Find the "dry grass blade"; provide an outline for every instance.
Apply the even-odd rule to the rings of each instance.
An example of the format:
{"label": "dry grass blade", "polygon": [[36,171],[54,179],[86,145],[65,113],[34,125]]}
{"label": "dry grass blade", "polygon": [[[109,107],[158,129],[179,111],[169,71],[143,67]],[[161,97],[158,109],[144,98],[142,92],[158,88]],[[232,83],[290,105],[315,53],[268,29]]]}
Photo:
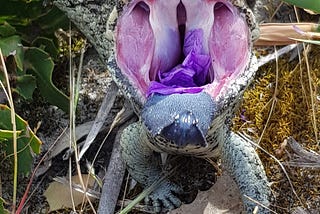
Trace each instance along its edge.
{"label": "dry grass blade", "polygon": [[[70,150],[72,148],[76,151],[77,148],[75,138],[75,101],[74,103],[75,97],[75,89],[74,70],[72,66],[72,62],[71,41],[71,36],[69,36],[69,82],[70,100],[70,104],[69,121],[70,125],[69,142],[69,146]],[[70,195],[72,203],[73,212],[76,212],[76,208],[74,200],[74,197],[72,189],[72,161],[70,157],[69,159],[69,181]],[[78,170],[79,178],[81,182],[82,185],[83,183],[81,173],[79,173],[79,169],[80,167],[78,163],[76,163],[77,168]],[[69,32],[71,32],[71,23],[69,23]]]}
{"label": "dry grass blade", "polygon": [[[311,119],[313,126],[315,138],[316,143],[317,141],[317,146],[319,146],[318,135],[318,129],[316,124],[317,124],[316,110],[315,99],[313,87],[313,83],[312,79],[311,70],[309,62],[308,54],[309,50],[306,46],[304,42],[303,44],[303,48],[304,46],[303,53],[305,60],[307,71],[309,86],[310,94],[310,98],[312,114]],[[308,47],[310,47],[309,45]]]}
{"label": "dry grass blade", "polygon": [[93,142],[95,138],[98,134],[104,123],[114,103],[116,96],[118,93],[118,89],[115,83],[112,81],[107,90],[107,92],[104,98],[96,117],[91,129],[86,139],[85,143],[80,152],[78,162],[82,158],[84,154]]}
{"label": "dry grass blade", "polygon": [[293,137],[289,137],[288,140],[287,139],[289,145],[295,154],[292,158],[286,165],[294,166],[299,167],[305,167],[320,168],[320,154],[310,151],[308,151],[301,146]]}
{"label": "dry grass blade", "polygon": [[[134,206],[134,210],[137,211],[139,212],[137,213],[141,213],[141,212],[145,214],[148,213],[154,214],[153,207],[148,205],[137,204]],[[118,202],[118,206],[125,207],[129,205],[131,202],[132,204],[132,200],[127,199],[123,199]],[[119,212],[116,213],[119,214]]]}
{"label": "dry grass blade", "polygon": [[[303,55],[305,59],[305,64],[306,66],[308,79],[310,94],[311,109],[312,111],[311,119],[313,126],[315,140],[317,143],[317,147],[319,147],[318,134],[317,119],[316,115],[316,111],[315,98],[314,94],[312,77],[311,72],[311,67],[310,67],[308,54],[310,50],[310,46],[306,46],[306,44],[305,43],[301,43],[303,44]],[[298,21],[299,22],[300,22],[300,18],[299,18],[297,9],[298,8],[294,7],[295,14]],[[318,29],[319,29],[319,25],[315,28]],[[308,4],[310,3],[308,0]],[[316,5],[311,4],[314,6]],[[317,6],[319,6],[318,3]]]}
{"label": "dry grass blade", "polygon": [[129,123],[130,123],[134,122],[135,118],[132,118],[134,114],[134,113],[129,103],[126,102],[123,107],[117,114],[112,123],[110,126],[108,133],[106,135],[100,145],[92,162],[94,162],[91,164],[94,164],[98,156],[98,155],[107,139],[112,131],[115,127],[124,123],[124,122]]}
{"label": "dry grass blade", "polygon": [[313,44],[316,45],[320,45],[320,40],[315,40],[301,39],[292,38],[292,39],[300,42]]}
{"label": "dry grass blade", "polygon": [[[70,126],[69,145],[69,149],[73,148],[74,150],[75,159],[79,161],[79,153],[76,142],[76,138],[75,131],[76,125],[75,125],[77,101],[79,89],[79,83],[80,79],[81,67],[79,68],[78,73],[78,78],[76,83],[75,76],[75,70],[73,67],[71,41],[71,33],[70,32],[69,40],[69,81],[70,101],[70,105],[69,120]],[[69,158],[69,185],[73,211],[76,212],[76,210],[72,188],[72,162],[72,158]],[[85,183],[82,177],[81,169],[80,165],[78,161],[76,161],[76,169],[82,189],[86,192],[87,188],[88,179]],[[86,202],[89,203],[93,213],[96,213],[95,209],[90,199],[87,194],[84,194],[83,201],[82,205]],[[69,33],[71,30],[71,21],[69,24]],[[81,58],[83,58],[85,54],[81,53]],[[80,58],[80,62],[84,61]]]}
{"label": "dry grass blade", "polygon": [[135,206],[147,196],[153,192],[158,186],[162,184],[162,183],[166,177],[165,176],[155,182],[149,187],[147,188],[141,193],[122,210],[121,210],[120,214],[126,214],[130,212],[133,208]]}
{"label": "dry grass blade", "polygon": [[13,135],[13,142],[14,162],[14,169],[13,184],[13,188],[12,207],[12,213],[15,213],[16,205],[17,194],[18,168],[17,139],[16,119],[15,114],[15,110],[13,101],[12,94],[10,86],[9,77],[4,60],[4,58],[1,50],[0,48],[0,53],[1,63],[6,81],[7,89],[3,86],[5,85],[0,81],[2,87],[7,97],[10,106],[11,112],[11,119]]}
{"label": "dry grass blade", "polygon": [[264,65],[270,62],[278,57],[279,57],[287,53],[288,53],[297,47],[299,47],[299,45],[295,44],[290,44],[292,45],[288,45],[282,48],[277,51],[266,56],[262,56],[258,58],[258,65],[259,67]]}
{"label": "dry grass blade", "polygon": [[180,165],[176,166],[169,171],[159,179],[152,184],[152,185],[147,188],[146,188],[132,201],[122,210],[121,210],[119,214],[126,214],[130,212],[134,207],[135,206],[147,196],[153,192],[155,190],[164,182],[167,177],[174,175],[174,173],[177,169],[177,168],[181,167],[181,163]]}
{"label": "dry grass blade", "polygon": [[[318,189],[319,177],[319,162],[314,159],[319,158],[318,143],[320,114],[319,107],[319,59],[320,51],[319,46],[303,44],[293,44],[289,46],[299,45],[297,49],[278,60],[279,65],[274,63],[269,63],[260,68],[257,79],[254,83],[253,87],[248,89],[244,96],[244,102],[235,121],[236,126],[235,131],[245,132],[253,139],[262,139],[259,145],[269,152],[269,155],[261,154],[260,157],[263,162],[268,179],[272,182],[272,189],[277,199],[274,204],[274,208],[281,213],[288,213],[293,211],[295,207],[316,208],[318,211],[319,193]],[[319,34],[315,32],[315,28],[319,26],[313,23],[271,24],[262,25],[262,35],[261,39],[266,41],[273,45],[283,40],[285,44],[292,43],[298,43],[287,37],[311,38],[316,40]],[[304,148],[296,146],[292,149],[294,153],[286,153],[286,148],[283,144],[290,135],[302,143]],[[269,53],[270,47],[258,47],[257,52],[262,55]],[[308,17],[302,16],[306,20],[315,20]],[[269,30],[274,30],[274,34],[270,35]],[[279,14],[279,18],[286,15]],[[311,153],[316,150],[318,154]],[[299,61],[296,58],[298,53]],[[271,153],[274,157],[270,158]],[[299,21],[299,17],[295,19]]]}
{"label": "dry grass blade", "polygon": [[275,108],[277,103],[278,85],[279,73],[278,56],[276,47],[274,47],[275,51],[276,59],[276,76],[274,92],[272,97],[270,101],[271,101],[271,106],[268,117],[261,134],[258,141],[258,143],[259,145],[264,135],[267,128],[270,120]]}
{"label": "dry grass blade", "polygon": [[[28,195],[30,187],[31,187],[33,180],[35,177],[39,177],[37,175],[38,170],[42,165],[48,155],[57,142],[59,138],[48,148],[47,152],[42,156],[42,157],[39,162],[34,169],[30,177],[30,179],[23,196],[21,200],[18,208],[17,209],[17,213],[22,212],[22,210],[27,203],[30,199],[33,194],[37,188],[35,188],[31,194],[28,196]],[[63,134],[65,130],[64,128],[64,131],[61,133]],[[27,195],[28,197],[27,199]]]}
{"label": "dry grass blade", "polygon": [[292,38],[299,39],[314,39],[319,38],[320,34],[315,32],[320,25],[313,23],[267,23],[260,25],[260,36],[258,40],[253,44],[256,46],[266,46],[294,44],[298,42]]}
{"label": "dry grass blade", "polygon": [[[74,190],[80,193],[86,194],[91,197],[99,199],[98,198],[100,197],[100,193],[92,189],[88,189],[88,187],[85,191],[80,185],[73,182],[71,183],[73,190]],[[53,179],[53,180],[61,184],[66,185],[70,185],[68,180],[66,178],[62,177],[56,177],[54,178]]]}

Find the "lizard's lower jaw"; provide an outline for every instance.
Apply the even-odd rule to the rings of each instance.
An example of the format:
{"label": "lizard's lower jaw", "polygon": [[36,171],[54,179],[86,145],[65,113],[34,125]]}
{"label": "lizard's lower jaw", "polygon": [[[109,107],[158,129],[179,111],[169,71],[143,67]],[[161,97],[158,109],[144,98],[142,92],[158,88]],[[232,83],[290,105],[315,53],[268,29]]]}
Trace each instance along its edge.
{"label": "lizard's lower jaw", "polygon": [[[217,96],[231,78],[236,78],[246,67],[249,59],[250,45],[249,39],[250,35],[246,21],[241,17],[239,12],[231,3],[226,0],[133,0],[124,11],[118,22],[116,36],[116,53],[117,63],[119,67],[134,87],[147,97],[149,88],[152,81],[158,82],[162,84],[160,78],[160,73],[170,73],[172,69],[180,65],[188,53],[188,47],[186,35],[195,30],[201,30],[203,34],[200,46],[199,54],[208,56],[210,60],[208,70],[205,77],[205,81],[196,84],[197,90],[190,90],[190,86],[186,85],[180,86],[179,82],[181,78],[176,81],[171,81],[169,87],[179,88],[171,93],[197,93],[203,90],[213,97]],[[171,94],[164,87],[163,94]],[[196,79],[199,74],[194,74],[191,79]],[[192,44],[198,41],[190,39]],[[163,93],[158,91],[155,93]]]}

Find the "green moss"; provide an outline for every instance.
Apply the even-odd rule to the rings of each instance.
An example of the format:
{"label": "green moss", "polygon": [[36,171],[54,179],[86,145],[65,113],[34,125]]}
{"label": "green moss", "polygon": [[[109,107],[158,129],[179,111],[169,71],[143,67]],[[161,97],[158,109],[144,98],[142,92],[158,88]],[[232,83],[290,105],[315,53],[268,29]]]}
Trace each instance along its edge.
{"label": "green moss", "polygon": [[[290,160],[287,152],[285,151],[290,149],[286,146],[285,141],[290,135],[306,148],[319,152],[319,150],[316,133],[320,130],[320,110],[319,106],[320,102],[318,95],[320,87],[320,48],[314,45],[308,56],[308,60],[310,67],[311,81],[311,89],[310,91],[308,72],[306,64],[306,59],[302,58],[301,62],[297,61],[290,62],[286,59],[279,60],[278,65],[278,75],[277,75],[275,62],[270,63],[260,68],[258,72],[258,76],[253,85],[244,95],[244,100],[238,115],[234,120],[234,130],[246,133],[258,141],[261,137],[260,145],[270,153],[282,161]],[[294,205],[298,205],[298,201],[293,197],[287,197],[287,194],[282,194],[284,190],[291,192],[289,184],[283,173],[277,163],[265,153],[261,153],[261,159],[263,160],[269,180],[274,182],[273,188],[278,195],[276,204],[281,205],[281,207],[287,208]],[[316,207],[316,201],[310,201],[310,197],[316,198],[317,192],[308,189],[305,175],[308,173],[311,183],[320,178],[318,173],[295,168],[290,170],[295,189],[302,194],[301,199],[304,203],[315,204]],[[311,93],[314,101],[314,106],[311,105]],[[314,111],[316,120],[314,127],[313,115]]]}

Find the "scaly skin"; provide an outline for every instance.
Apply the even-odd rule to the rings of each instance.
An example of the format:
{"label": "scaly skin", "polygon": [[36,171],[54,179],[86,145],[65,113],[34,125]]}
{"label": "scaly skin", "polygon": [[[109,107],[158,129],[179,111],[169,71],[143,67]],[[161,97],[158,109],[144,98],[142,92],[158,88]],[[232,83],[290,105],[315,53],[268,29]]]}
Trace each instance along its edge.
{"label": "scaly skin", "polygon": [[[262,204],[267,207],[270,205],[270,196],[271,194],[268,181],[262,164],[257,154],[251,144],[245,140],[235,133],[231,132],[231,133],[226,142],[223,144],[221,157],[223,164],[227,171],[228,171],[239,187],[243,202],[247,213],[252,213],[256,205],[256,203],[250,200],[250,198]],[[263,207],[259,206],[259,213],[269,213],[269,211]]]}
{"label": "scaly skin", "polygon": [[[223,163],[238,185],[242,195],[247,196],[267,206],[269,205],[270,190],[262,165],[252,146],[234,134],[229,132],[229,124],[237,105],[240,101],[244,90],[250,83],[257,69],[254,56],[249,59],[250,63],[242,75],[232,80],[234,84],[227,88],[224,93],[218,95],[215,100],[217,109],[214,113],[217,118],[211,125],[214,126],[207,138],[208,141],[215,140],[220,145],[213,156],[217,157],[215,153],[220,153]],[[121,1],[105,0],[107,1],[94,0],[90,1],[70,0],[54,0],[54,3],[61,9],[66,12],[68,16],[86,36],[94,46],[105,64],[107,64],[112,77],[122,92],[132,103],[136,113],[139,117],[146,100],[145,95],[138,89],[124,72],[120,70],[116,63],[114,53],[112,48],[115,42],[104,34],[109,30],[113,30],[113,25],[106,25],[111,17],[111,12],[117,3],[117,9],[122,8]],[[130,174],[140,183],[147,187],[163,176],[161,169],[159,154],[155,153],[152,145],[156,144],[155,139],[151,138],[141,119],[140,121],[127,127],[121,136],[122,155],[128,166]],[[158,212],[163,207],[170,209],[180,206],[181,202],[173,193],[180,193],[181,189],[167,179],[156,191],[148,196],[147,201],[150,201]],[[246,19],[251,31],[251,36],[253,39],[257,38],[258,30],[254,21],[252,21],[252,12],[245,7],[244,0],[230,0],[230,2],[238,7]],[[243,201],[247,212],[250,213],[256,205],[243,196]],[[261,208],[259,213],[269,213]],[[250,0],[250,5],[253,5],[254,0]],[[152,1],[150,0],[150,4],[160,0]],[[168,109],[162,108],[159,112],[163,111]],[[209,152],[208,157],[213,155]],[[261,10],[255,9],[258,13]]]}
{"label": "scaly skin", "polygon": [[[251,81],[257,68],[255,56],[250,53],[248,65],[242,73],[234,79],[230,78],[229,86],[218,96],[210,90],[196,94],[168,95],[163,96],[155,95],[148,97],[142,109],[139,113],[140,121],[129,126],[124,132],[121,139],[122,155],[127,164],[129,171],[133,178],[145,187],[149,187],[163,176],[160,161],[160,152],[178,155],[221,158],[227,170],[231,175],[239,187],[246,213],[252,213],[257,205],[260,213],[270,213],[263,206],[269,207],[271,194],[266,176],[261,162],[253,147],[237,135],[230,132],[230,122],[240,102],[245,89]],[[156,212],[160,212],[162,208],[173,209],[180,206],[181,202],[176,193],[182,193],[179,187],[165,177],[164,183],[147,197],[146,201],[152,203]],[[247,8],[242,0],[232,0],[233,5],[237,6],[244,14],[251,32],[250,35],[253,40],[259,32],[253,19],[252,12]],[[188,131],[195,134],[186,138]],[[189,12],[194,2],[190,1]],[[205,134],[205,141],[200,135]],[[181,139],[189,142],[184,144]]]}
{"label": "scaly skin", "polygon": [[[221,158],[224,166],[235,181],[240,191],[246,212],[251,214],[257,205],[259,208],[259,213],[269,213],[269,211],[263,207],[248,199],[249,198],[262,204],[267,207],[270,205],[270,198],[271,194],[268,181],[261,162],[252,145],[244,140],[236,134],[228,132],[224,142],[220,142],[222,146],[221,151]],[[121,137],[122,155],[128,166],[128,170],[132,177],[145,187],[148,187],[164,176],[163,175],[160,164],[160,155],[150,148],[146,131],[141,123],[137,122],[126,128]],[[160,186],[152,193],[147,197],[146,201],[152,202],[156,212],[160,212],[162,207],[169,209],[173,209],[178,207],[182,204],[180,200],[174,193],[182,193],[180,188],[175,184],[171,182],[168,178],[165,178],[164,183]]]}
{"label": "scaly skin", "polygon": [[[128,168],[129,173],[134,177],[136,181],[143,185],[144,187],[148,187],[163,177],[162,171],[160,165],[161,160],[159,154],[154,154],[154,152],[151,148],[146,145],[149,144],[145,141],[148,141],[145,131],[140,122],[138,122],[130,125],[125,129],[121,137],[120,141],[122,148],[122,158],[126,161]],[[182,193],[182,190],[175,184],[171,182],[166,178],[163,182],[154,192],[147,196],[146,201],[152,203],[154,207],[156,212],[160,212],[162,205],[168,209],[173,209],[180,206],[182,201],[172,193]]]}

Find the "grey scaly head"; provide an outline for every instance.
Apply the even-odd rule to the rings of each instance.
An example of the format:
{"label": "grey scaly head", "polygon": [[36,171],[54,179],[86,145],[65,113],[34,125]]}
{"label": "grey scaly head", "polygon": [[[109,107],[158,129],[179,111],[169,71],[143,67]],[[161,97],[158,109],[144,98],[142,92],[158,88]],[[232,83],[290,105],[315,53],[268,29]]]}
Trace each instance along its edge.
{"label": "grey scaly head", "polygon": [[[205,136],[213,118],[212,112],[224,112],[235,100],[240,98],[244,90],[252,79],[257,67],[255,58],[251,52],[251,36],[249,26],[256,30],[254,25],[248,26],[242,14],[233,4],[244,8],[242,1],[235,1],[231,3],[227,1],[179,0],[166,1],[159,0],[157,1],[132,1],[124,11],[118,22],[116,49],[117,63],[120,69],[110,69],[119,71],[113,76],[121,76],[120,81],[125,90],[125,94],[130,97],[138,113],[145,104],[143,118],[152,135],[159,134],[159,128],[164,128],[169,121],[173,122],[182,112],[191,112],[202,125],[201,135]],[[206,74],[202,81],[196,81],[198,73],[189,80],[189,84],[179,86],[182,77],[177,76],[174,88],[165,87],[175,81],[167,81],[162,89],[154,90],[154,82],[159,82],[161,72],[165,74],[176,66],[180,66],[188,53],[197,51],[198,58],[209,56],[210,60]],[[152,115],[163,115],[162,120],[164,124],[152,124]],[[204,106],[192,107],[197,100],[206,102]],[[198,112],[208,112],[205,116],[210,118],[199,118],[205,115],[198,115]],[[195,31],[200,31],[201,36],[195,39]],[[194,49],[190,51],[194,43],[198,43]],[[156,104],[156,100],[161,100],[161,104]],[[167,98],[157,99],[159,95]],[[153,105],[152,113],[148,108]],[[199,63],[195,60],[189,63]],[[175,112],[166,112],[174,109]],[[186,39],[187,35],[191,39]],[[201,96],[196,95],[198,92]],[[184,96],[187,94],[192,96]]]}
{"label": "grey scaly head", "polygon": [[[130,174],[139,182],[147,187],[162,176],[158,157],[153,151],[196,156],[201,157],[222,157],[240,187],[242,193],[268,204],[268,189],[264,172],[260,168],[261,163],[253,149],[242,151],[242,140],[239,151],[232,146],[237,144],[239,138],[229,130],[230,121],[242,97],[244,91],[252,80],[257,68],[256,58],[252,52],[252,38],[256,38],[259,32],[257,28],[251,11],[243,0],[133,0],[127,5],[118,21],[116,35],[116,53],[115,58],[111,57],[109,62],[110,70],[114,79],[127,97],[131,101],[141,121],[129,126],[124,132],[121,139],[121,143],[123,150],[122,154],[127,164]],[[151,201],[157,212],[163,207],[170,209],[180,206],[181,202],[174,193],[181,193],[179,187],[166,179],[163,185],[147,197],[147,201]],[[248,178],[242,175],[243,171],[238,171],[238,166],[236,162],[241,163],[240,168],[251,170],[253,161],[258,167],[260,171]],[[245,206],[247,211],[253,211],[254,205],[244,199]],[[250,179],[258,184],[248,189],[247,185]],[[242,155],[234,154],[234,151]]]}

